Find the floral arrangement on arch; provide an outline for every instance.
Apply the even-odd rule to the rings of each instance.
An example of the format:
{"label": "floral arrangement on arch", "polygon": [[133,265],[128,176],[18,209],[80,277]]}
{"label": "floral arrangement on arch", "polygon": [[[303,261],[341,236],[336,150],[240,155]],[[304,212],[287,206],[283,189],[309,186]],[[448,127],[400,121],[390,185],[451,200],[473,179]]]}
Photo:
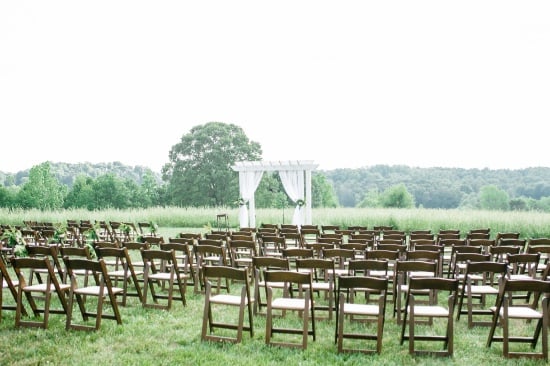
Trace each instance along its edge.
{"label": "floral arrangement on arch", "polygon": [[301,199],[298,199],[296,202],[296,203],[300,209],[302,207],[305,205],[305,200]]}
{"label": "floral arrangement on arch", "polygon": [[234,203],[236,203],[240,206],[242,206],[246,205],[247,202],[241,197]]}

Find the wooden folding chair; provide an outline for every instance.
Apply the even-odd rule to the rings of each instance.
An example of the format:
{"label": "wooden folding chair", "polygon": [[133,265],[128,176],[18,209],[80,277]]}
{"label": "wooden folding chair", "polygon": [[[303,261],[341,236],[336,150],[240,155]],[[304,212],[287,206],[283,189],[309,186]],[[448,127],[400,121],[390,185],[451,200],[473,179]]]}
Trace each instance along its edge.
{"label": "wooden folding chair", "polygon": [[[382,347],[383,332],[385,319],[386,294],[388,287],[388,279],[362,276],[339,276],[338,281],[336,316],[336,321],[335,342],[337,342],[338,353],[347,352],[377,353],[381,353]],[[361,319],[372,319],[376,320],[377,328],[375,334],[369,333],[361,333],[349,331],[345,332],[344,327],[346,316],[355,317],[361,317]],[[368,289],[380,293],[377,305],[357,303],[355,300],[355,294],[357,289]],[[369,349],[344,348],[344,339],[353,339],[376,340],[376,350]]]}
{"label": "wooden folding chair", "polygon": [[[491,308],[493,315],[492,323],[488,337],[487,347],[491,346],[493,342],[503,342],[503,356],[507,358],[513,358],[522,357],[531,358],[548,359],[548,328],[550,324],[549,318],[550,290],[550,282],[534,279],[511,280],[505,277],[500,280],[499,294],[495,306]],[[531,306],[524,304],[517,306],[510,303],[514,292],[531,292],[543,294],[541,305],[541,310],[536,310],[535,306]],[[511,330],[515,329],[517,334],[520,327],[514,326],[512,322],[514,320],[537,321],[532,335],[528,336],[511,335]],[[533,352],[521,351],[510,351],[510,343],[529,343]],[[542,332],[542,343],[540,352],[535,351],[538,339]],[[497,326],[502,326],[502,336],[495,335]]]}
{"label": "wooden folding chair", "polygon": [[[99,330],[102,319],[107,319],[116,320],[117,324],[122,324],[121,318],[117,303],[116,296],[123,293],[124,289],[113,286],[103,259],[96,260],[86,259],[72,258],[65,256],[63,260],[65,264],[70,281],[70,288],[68,302],[68,308],[66,324],[66,329],[85,330]],[[73,305],[75,297],[76,298],[83,320],[87,322],[89,317],[95,318],[95,325],[77,324],[73,323]],[[98,280],[94,285],[88,285],[87,281],[83,283],[79,283],[77,273],[84,273],[88,273],[94,278]],[[86,299],[91,296],[97,298],[96,311],[94,312],[86,310]],[[110,304],[113,313],[104,313],[104,304]]]}
{"label": "wooden folding chair", "polygon": [[[117,287],[117,281],[122,281],[124,290],[121,301],[118,303],[123,306],[126,306],[128,297],[137,297],[141,303],[143,300],[143,295],[138,276],[143,277],[143,271],[137,271],[135,270],[127,248],[107,247],[96,247],[96,252],[99,258],[103,258],[107,264],[110,260],[114,264],[112,269],[110,265],[108,267],[108,274],[113,282],[114,280]],[[135,289],[135,291],[130,291],[129,286],[131,283]]]}
{"label": "wooden folding chair", "polygon": [[[404,319],[402,323],[401,340],[401,345],[407,339],[409,343],[409,353],[413,355],[422,354],[428,354],[438,356],[453,356],[453,348],[454,328],[453,324],[454,312],[454,307],[458,285],[458,279],[436,278],[428,278],[412,277],[409,282],[408,293],[405,306]],[[444,335],[416,334],[416,317],[431,318],[439,318],[446,319],[446,331]],[[417,305],[415,297],[415,291],[445,291],[450,293],[448,298],[447,307],[441,306],[437,303],[437,297],[430,297],[430,303],[427,305]],[[433,350],[419,350],[415,348],[416,341],[443,341],[443,351]],[[407,324],[409,328],[408,337],[405,333]]]}
{"label": "wooden folding chair", "polygon": [[[59,247],[56,245],[26,245],[26,250],[29,257],[41,258],[45,257],[49,258],[50,262],[58,276],[58,280],[62,283],[66,283],[66,274],[64,268],[61,263],[59,255]],[[45,269],[40,269],[30,269],[29,273],[29,277],[28,284],[31,286],[35,277],[39,283],[43,283],[43,279],[41,278],[41,274],[44,274],[48,271]]]}
{"label": "wooden folding chair", "polygon": [[[465,272],[461,281],[460,292],[458,299],[457,320],[460,319],[461,314],[468,314],[468,328],[472,328],[475,326],[487,326],[491,325],[491,320],[483,321],[474,319],[474,316],[492,316],[492,311],[487,307],[485,307],[487,297],[492,296],[496,298],[499,292],[498,285],[498,279],[507,275],[508,267],[506,263],[487,261],[476,262],[468,261],[466,264]],[[465,298],[467,308],[464,312],[463,307]],[[474,304],[474,299],[479,299],[479,303]]]}
{"label": "wooden folding chair", "polygon": [[[315,323],[315,317],[313,304],[313,292],[310,290],[312,286],[312,274],[293,271],[266,271],[264,275],[267,297],[266,331],[265,344],[287,347],[297,347],[303,349],[307,349],[308,336],[312,336],[314,342],[316,338]],[[296,311],[302,316],[302,328],[289,328],[275,327],[273,322],[274,316],[274,310],[283,312],[290,311]],[[276,342],[272,340],[274,333],[293,334],[297,334],[302,335],[302,343],[297,343],[290,340]],[[286,284],[281,294],[274,294],[274,289],[268,284],[281,282]],[[298,286],[299,293],[301,293],[303,297],[290,297],[298,291],[292,286]],[[303,291],[303,286],[309,287]]]}
{"label": "wooden folding chair", "polygon": [[[179,269],[178,262],[174,250],[167,251],[154,249],[146,250],[142,248],[141,255],[145,265],[143,278],[144,282],[142,304],[144,308],[153,308],[169,310],[173,300],[180,300],[185,307],[186,305],[186,281],[190,276]],[[152,304],[147,302],[148,298],[147,293],[149,288],[154,303]],[[159,303],[158,299],[166,300],[166,303]],[[160,269],[155,264],[156,261],[160,262]],[[167,294],[162,291],[165,286],[167,289]],[[176,296],[175,293],[176,288],[178,292]],[[160,283],[161,288],[157,287]]]}
{"label": "wooden folding chair", "polygon": [[[236,268],[224,266],[211,266],[207,265],[202,268],[206,286],[205,295],[205,301],[203,319],[201,337],[202,340],[223,341],[238,343],[242,342],[242,335],[243,331],[249,331],[251,339],[253,336],[253,314],[252,305],[255,299],[251,297],[248,280],[249,276],[248,267],[244,268]],[[239,281],[243,283],[240,294],[236,295],[231,293],[223,294],[218,291],[214,291],[214,287],[210,279],[218,279],[225,278],[229,282]],[[216,308],[216,315],[220,314],[220,309],[222,306],[239,307],[238,320],[235,324],[228,321],[214,321],[213,309]],[[237,332],[236,337],[224,335],[214,335],[213,333],[216,328],[236,330]],[[232,316],[225,311],[220,318],[228,319]],[[248,325],[244,324],[245,310],[248,312]]]}
{"label": "wooden folding chair", "polygon": [[329,315],[324,318],[332,321],[332,317],[335,302],[334,297],[336,286],[335,284],[336,280],[335,265],[333,259],[309,258],[298,258],[296,261],[296,270],[300,272],[306,272],[310,271],[312,274],[312,284],[309,288],[307,284],[302,287],[305,289],[309,289],[313,292],[318,294],[323,293],[325,302],[323,304],[320,298],[314,302],[313,307],[318,315],[320,311],[327,311]]}
{"label": "wooden folding chair", "polygon": [[[266,302],[262,302],[261,292],[265,289],[264,272],[267,270],[281,270],[286,271],[290,270],[288,258],[281,258],[269,256],[259,256],[257,257],[253,257],[254,283],[254,315],[261,314],[265,315],[265,313],[261,313],[262,306],[266,306]],[[268,286],[276,288],[283,288],[285,283],[272,283]]]}
{"label": "wooden folding chair", "polygon": [[[205,291],[205,284],[202,269],[205,265],[215,265],[228,266],[227,251],[225,246],[220,243],[220,245],[201,244],[194,246],[194,252],[198,271],[198,282],[199,282],[201,291]],[[218,285],[221,286],[223,281],[223,287],[229,291],[229,281],[226,279],[220,279]],[[198,242],[200,243],[209,241],[207,239],[204,239]]]}
{"label": "wooden folding chair", "polygon": [[[0,259],[0,282],[2,285],[0,292],[0,322],[2,318],[2,310],[8,310],[15,311],[17,308],[17,289],[19,285],[19,281],[12,280],[9,272],[4,261]],[[8,304],[4,302],[5,300],[3,294],[6,288],[10,293],[13,299],[14,303],[12,304]],[[22,307],[21,310],[24,316],[28,315],[24,307]]]}
{"label": "wooden folding chair", "polygon": [[[410,286],[410,281],[414,278],[433,278],[437,277],[438,267],[438,262],[419,261],[402,261],[398,260],[395,265],[393,284],[394,282],[393,295],[395,300],[393,314],[396,318],[396,324],[402,324],[402,314],[407,313],[406,300],[411,293]],[[437,300],[435,293],[429,289],[419,289],[411,291],[417,298],[417,303],[420,303],[420,295],[424,298],[423,303],[432,303]],[[402,306],[402,302],[405,298],[405,306]],[[431,322],[431,318],[429,318],[429,322]]]}
{"label": "wooden folding chair", "polygon": [[182,272],[187,275],[187,280],[186,282],[187,286],[192,286],[195,292],[198,292],[198,280],[196,268],[194,261],[192,239],[174,238],[169,238],[169,243],[160,243],[160,249],[165,251],[174,250],[176,258],[179,262],[178,265],[178,269]]}
{"label": "wooden folding chair", "polygon": [[[69,284],[64,284],[60,282],[49,258],[45,257],[30,258],[26,257],[19,258],[11,257],[11,263],[19,282],[17,297],[17,303],[15,324],[16,328],[21,326],[47,328],[50,314],[68,314],[68,308],[66,295],[70,288]],[[42,321],[31,320],[27,321],[22,320],[23,308],[23,292],[36,318],[43,314]],[[26,272],[33,270],[39,271],[46,277],[41,284],[27,285],[25,278]],[[56,294],[62,308],[51,308],[51,301],[52,294]],[[43,297],[43,305],[41,308],[37,303],[37,293]]]}

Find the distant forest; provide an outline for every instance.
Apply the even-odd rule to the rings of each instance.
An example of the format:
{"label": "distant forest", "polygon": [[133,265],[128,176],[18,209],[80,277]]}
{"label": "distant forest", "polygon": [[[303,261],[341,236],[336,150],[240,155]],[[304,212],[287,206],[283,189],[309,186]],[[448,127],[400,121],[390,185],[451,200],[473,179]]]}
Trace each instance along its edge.
{"label": "distant forest", "polygon": [[494,186],[507,193],[511,200],[518,199],[540,200],[550,196],[550,168],[539,167],[515,170],[501,169],[497,170],[483,169],[439,168],[419,168],[404,166],[398,166],[377,165],[368,168],[352,169],[339,169],[322,172],[333,185],[340,205],[344,207],[355,207],[365,196],[368,191],[376,191],[381,192],[392,186],[404,184],[408,192],[414,196],[416,206],[427,208],[455,208],[463,206],[473,197],[478,195],[482,187],[489,186]]}
{"label": "distant forest", "polygon": [[[515,170],[501,169],[497,170],[483,169],[439,168],[419,168],[404,166],[375,165],[377,166],[354,169],[341,169],[317,171],[313,174],[322,174],[333,187],[340,207],[357,207],[370,191],[380,193],[394,186],[403,184],[408,192],[414,197],[414,203],[416,207],[449,209],[468,206],[468,202],[479,195],[481,189],[486,186],[494,186],[507,193],[511,201],[518,200],[526,201],[550,199],[550,168],[531,168]],[[161,175],[141,166],[128,166],[118,162],[97,164],[85,163],[74,164],[62,163],[51,163],[51,172],[61,184],[71,188],[77,176],[84,175],[94,178],[110,173],[125,179],[130,178],[140,185],[145,173],[153,174],[159,184],[162,184]],[[24,185],[29,179],[29,169],[12,174],[0,172],[0,183],[3,187]]]}

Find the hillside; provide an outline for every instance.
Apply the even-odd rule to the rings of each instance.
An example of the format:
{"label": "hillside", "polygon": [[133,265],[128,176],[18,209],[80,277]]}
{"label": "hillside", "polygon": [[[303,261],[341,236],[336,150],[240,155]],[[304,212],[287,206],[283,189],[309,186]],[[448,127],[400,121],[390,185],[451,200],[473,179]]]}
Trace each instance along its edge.
{"label": "hillside", "polygon": [[[125,165],[119,162],[114,162],[94,164],[90,163],[79,163],[75,164],[65,163],[50,163],[51,171],[61,183],[71,188],[75,178],[79,175],[85,175],[94,178],[108,173],[112,173],[123,178],[131,178],[140,184],[144,175],[148,171],[157,177],[158,182],[161,182],[161,177],[158,173],[152,172],[149,168],[142,166],[131,166]],[[15,185],[22,185],[28,180],[29,170],[25,170],[12,174],[0,172],[0,184],[5,185],[6,179],[13,179]]]}
{"label": "hillside", "polygon": [[[317,174],[323,174],[333,186],[340,205],[344,207],[355,207],[365,196],[368,191],[373,190],[381,192],[389,187],[403,183],[414,196],[416,205],[428,208],[457,208],[468,196],[476,195],[482,186],[493,185],[507,192],[511,199],[522,197],[538,200],[544,197],[550,197],[550,168],[539,167],[515,170],[502,169],[498,170],[449,168],[422,168],[403,166],[378,165],[356,169],[338,169],[314,172]],[[51,170],[60,182],[71,188],[77,175],[86,175],[94,178],[107,173],[112,173],[119,177],[130,178],[140,184],[145,173],[152,170],[143,166],[128,166],[118,162],[96,164],[86,163],[71,164],[67,163],[51,163]],[[14,174],[0,173],[0,185],[22,185],[28,180],[29,169]],[[153,172],[159,183],[162,182],[160,174]]]}

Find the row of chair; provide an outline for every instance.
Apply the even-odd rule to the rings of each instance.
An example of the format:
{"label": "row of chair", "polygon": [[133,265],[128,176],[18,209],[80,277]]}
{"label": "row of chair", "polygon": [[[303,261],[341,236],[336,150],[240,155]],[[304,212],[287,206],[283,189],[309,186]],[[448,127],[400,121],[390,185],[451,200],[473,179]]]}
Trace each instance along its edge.
{"label": "row of chair", "polygon": [[[252,267],[244,262],[242,263],[243,268],[234,268],[246,274],[246,276],[241,276],[237,278],[227,279],[227,281],[222,281],[220,280],[222,276],[216,272],[217,268],[226,267],[221,259],[227,257],[219,253],[224,253],[223,250],[218,253],[218,257],[213,259],[209,266],[205,260],[207,252],[204,252],[204,257],[200,257],[196,264],[189,266],[199,272],[198,277],[200,278],[199,281],[203,287],[206,295],[205,299],[208,299],[211,297],[214,288],[212,279],[216,279],[215,283],[217,288],[216,293],[223,296],[217,299],[222,299],[229,294],[229,288],[227,285],[227,294],[221,294],[222,288],[221,284],[224,282],[227,284],[233,280],[242,282],[247,285],[254,278],[259,277],[263,273],[267,278],[264,277],[263,287],[255,286],[254,295],[246,295],[245,298],[248,299],[249,304],[245,304],[244,308],[249,307],[250,330],[252,333],[252,314],[257,313],[256,309],[251,311],[252,307],[253,307],[260,311],[260,292],[263,288],[267,297],[265,305],[267,310],[266,313],[271,312],[273,315],[273,310],[291,310],[291,306],[285,300],[275,301],[276,305],[278,302],[282,308],[273,307],[273,301],[279,297],[274,294],[280,292],[275,285],[277,283],[283,283],[286,281],[278,281],[274,278],[268,277],[272,275],[266,273],[273,271],[267,269],[263,270],[260,270],[256,262],[260,257],[255,256],[251,257]],[[305,293],[309,291],[311,309],[309,311],[311,316],[303,318],[306,320],[311,318],[313,323],[315,318],[315,314],[323,310],[328,310],[328,317],[331,318],[331,311],[336,311],[338,322],[340,321],[338,315],[340,300],[340,293],[337,289],[338,295],[333,297],[336,304],[330,302],[330,294],[334,292],[336,287],[340,285],[338,280],[343,277],[338,277],[337,273],[337,269],[334,261],[327,259],[331,256],[324,253],[321,258],[313,258],[313,255],[308,254],[309,258],[298,258],[293,261],[290,260],[290,255],[283,258],[271,257],[269,259],[281,259],[284,261],[288,261],[287,269],[277,271],[280,272],[288,273],[286,272],[305,274],[309,276],[309,280],[312,284],[302,284],[302,289]],[[324,268],[325,274],[332,271],[334,280],[339,279],[333,282],[332,288],[330,284],[317,287],[314,275],[315,271],[312,271],[312,266],[318,263],[326,263],[327,266],[333,266]],[[205,315],[203,322],[203,339],[207,339],[208,337],[206,329],[210,326],[211,332],[215,327],[214,322],[207,319],[212,318],[212,314],[216,314],[216,312],[209,311],[205,300]],[[187,245],[187,251],[185,255],[177,259],[185,259],[187,256],[187,265],[199,252],[199,248],[206,246],[200,244],[194,245]],[[328,305],[323,309],[319,301],[313,298],[313,294],[324,290],[327,294],[329,301]],[[274,333],[284,332],[284,329],[280,329],[273,327],[273,316],[271,316],[271,322],[269,328],[269,337],[266,325],[266,342],[272,343]],[[407,320],[407,309],[409,309],[410,305],[404,306],[398,305],[394,305],[394,313],[398,311],[398,309],[403,309],[404,321],[402,322],[403,326],[410,324],[410,320]],[[394,289],[386,290],[390,292],[397,291],[401,291],[400,294],[404,294],[404,301],[408,301],[407,288],[405,287],[399,287],[395,290],[395,283],[393,283]],[[358,268],[353,266],[356,265],[357,260],[349,260],[347,271],[339,272],[340,276],[347,276],[356,274],[349,271],[349,264],[352,263],[352,267],[353,268]],[[314,336],[314,325],[311,330],[308,328],[306,339],[307,341],[307,336]],[[448,278],[449,282],[455,282],[460,284],[459,278]],[[104,261],[108,260],[105,255],[101,254],[97,256]],[[296,291],[289,288],[288,293],[296,295]],[[101,253],[102,251],[99,244],[96,252]],[[389,284],[390,282],[390,276],[384,277]],[[304,326],[300,330],[300,334],[304,335]],[[389,261],[378,260],[378,262],[384,262],[387,266]],[[394,296],[394,302],[401,298],[401,296],[398,297]],[[304,299],[299,301],[299,303],[309,302]],[[222,245],[218,246],[211,246],[214,247],[226,248]],[[243,289],[240,293],[241,300],[243,296]],[[123,290],[120,294],[124,294],[128,291]],[[231,262],[235,267],[239,267],[234,263],[238,262]],[[242,306],[242,302],[239,299],[239,306]],[[205,269],[210,267],[215,268],[212,270]],[[124,274],[124,278],[128,278],[128,274]],[[141,280],[136,279],[134,285]],[[241,335],[243,330],[248,330],[241,327]],[[225,244],[231,246],[231,241]],[[369,275],[365,277],[371,278],[374,276]],[[367,286],[362,286],[362,288],[371,288]],[[431,278],[440,278],[436,275]],[[126,260],[131,263],[131,258]],[[303,342],[300,347],[305,347]],[[124,248],[126,252],[128,252],[128,248]],[[375,291],[370,291],[369,293],[375,293]],[[232,299],[233,304],[237,302]],[[406,338],[402,338],[403,341],[408,339]],[[295,263],[291,266],[289,263]],[[59,274],[55,274],[55,270],[54,275],[59,276]],[[351,276],[355,278],[360,276]],[[308,253],[312,253],[311,249]],[[292,266],[293,270],[289,270]],[[463,284],[461,288],[465,288]],[[249,290],[247,294],[251,294]],[[416,297],[416,293],[412,295]],[[294,334],[297,330],[293,330]],[[190,248],[193,248],[191,253]],[[148,287],[145,285],[144,289]],[[400,279],[396,282],[399,283]],[[64,259],[67,256],[63,256]],[[155,261],[151,261],[153,264]],[[408,285],[410,289],[410,283]],[[137,290],[140,287],[136,287]]]}
{"label": "row of chair", "polygon": [[[321,265],[322,259],[297,259],[295,270],[291,270],[288,259],[258,256],[255,260],[255,276],[261,275],[260,287],[255,287],[253,296],[248,288],[247,270],[221,266],[205,266],[204,271],[207,286],[202,333],[202,340],[229,340],[240,343],[242,332],[248,330],[253,337],[253,307],[258,307],[261,301],[259,289],[266,292],[266,329],[265,340],[268,344],[306,348],[309,337],[316,338],[315,321],[322,308],[313,294],[320,291],[333,292],[333,286],[317,287],[315,279],[316,271],[303,271],[309,267],[326,268],[331,264]],[[416,271],[428,269],[430,263],[424,261],[425,267],[415,263],[398,261],[397,264],[409,278],[406,284],[399,282],[398,286],[405,302],[403,306],[399,303],[396,308],[403,312],[401,342],[409,341],[409,350],[412,354],[425,353],[415,348],[415,341],[443,341],[443,351],[427,351],[439,355],[453,355],[453,326],[455,307],[460,300],[458,308],[461,308],[463,299],[468,295],[469,309],[473,308],[472,295],[480,295],[471,289],[475,266],[482,267],[488,263],[469,262],[468,280],[421,275]],[[347,275],[335,275],[336,303],[334,307],[336,314],[335,337],[339,352],[353,351],[372,352],[381,352],[383,328],[385,320],[387,295],[390,290],[388,276],[375,277],[367,273],[351,273]],[[496,294],[495,306],[489,309],[491,326],[487,346],[496,341],[505,342],[504,354],[507,358],[519,355],[509,351],[509,342],[529,341],[534,349],[542,333],[542,351],[534,353],[520,353],[521,356],[547,358],[548,297],[546,293],[550,283],[544,279],[512,279],[504,274],[499,280],[499,285],[495,288]],[[240,306],[239,323],[231,326],[214,322],[212,318],[214,304]],[[508,321],[521,316],[537,321],[533,337],[513,337],[509,335]],[[216,290],[211,280],[226,277],[229,271],[234,272],[231,279],[239,279],[243,284],[240,293],[228,301],[228,294],[221,294],[220,289]],[[418,335],[415,326],[422,317],[430,322],[436,317],[444,318],[447,323],[444,335]],[[298,311],[303,319],[300,328],[279,328],[274,325],[276,318],[275,311],[280,311],[282,316],[289,311]],[[377,325],[375,334],[347,332],[345,322],[374,317]],[[355,339],[376,340],[376,349],[348,349],[343,345],[346,338]],[[519,291],[533,293],[537,299],[530,305],[512,303],[511,294]],[[276,333],[301,334],[301,342],[295,343],[273,339]],[[216,327],[237,330],[237,338],[221,337],[213,334]],[[366,293],[378,295],[375,304],[359,304],[357,294]],[[437,294],[449,293],[445,306],[440,306]],[[494,336],[498,326],[505,327],[503,337]],[[248,308],[248,325],[244,325],[244,313]],[[362,267],[367,268],[366,260],[360,260]],[[323,310],[331,311],[331,301]],[[481,273],[490,271],[481,269]]]}
{"label": "row of chair", "polygon": [[[11,280],[7,265],[4,261],[0,261],[2,266],[2,279],[3,287],[9,288],[16,305],[6,305],[2,301],[2,310],[16,310],[15,325],[47,328],[49,314],[67,314],[66,329],[99,329],[101,319],[113,319],[122,324],[118,305],[126,306],[128,297],[133,296],[138,298],[143,307],[170,309],[173,301],[181,301],[184,307],[186,302],[185,296],[188,276],[179,269],[175,251],[171,250],[150,249],[147,243],[135,243],[143,245],[140,251],[143,269],[139,270],[135,269],[127,247],[107,246],[96,246],[97,258],[93,258],[87,247],[39,246],[28,246],[29,257],[10,257],[9,263],[13,269],[16,280]],[[75,325],[72,310],[74,301],[78,304],[82,317],[86,321],[90,317],[96,317],[96,326]],[[23,293],[35,317],[42,315],[41,321],[22,319],[27,313],[23,299]],[[96,312],[86,311],[85,300],[88,296],[98,298]],[[57,295],[59,302],[59,308],[53,308],[51,297]],[[110,304],[111,312],[107,314],[103,310],[105,304]],[[38,307],[38,299],[44,299],[43,307]],[[59,266],[61,256],[63,266]]]}

